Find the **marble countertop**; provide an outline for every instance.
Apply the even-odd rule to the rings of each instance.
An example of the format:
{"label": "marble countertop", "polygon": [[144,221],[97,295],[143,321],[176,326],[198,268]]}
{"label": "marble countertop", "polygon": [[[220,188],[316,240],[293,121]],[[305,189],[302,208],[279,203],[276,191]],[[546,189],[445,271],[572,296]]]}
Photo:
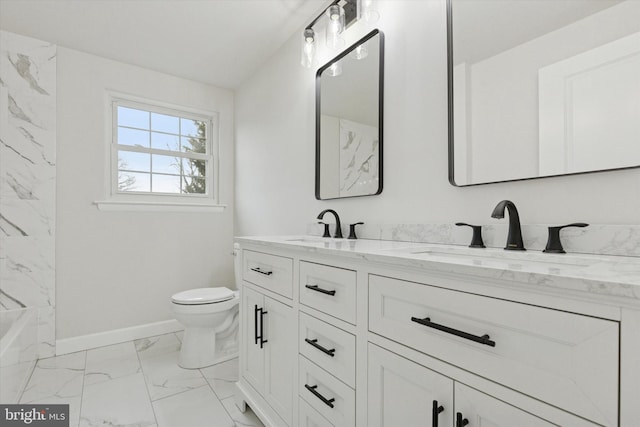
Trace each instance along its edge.
{"label": "marble countertop", "polygon": [[640,257],[613,256],[578,254],[549,254],[538,251],[508,251],[492,248],[471,248],[453,245],[362,239],[356,240],[325,238],[313,236],[258,236],[254,237],[235,237],[237,243],[331,255],[401,266],[406,266],[439,272],[479,276],[488,279],[498,279],[524,283],[545,288],[557,288],[640,301]]}

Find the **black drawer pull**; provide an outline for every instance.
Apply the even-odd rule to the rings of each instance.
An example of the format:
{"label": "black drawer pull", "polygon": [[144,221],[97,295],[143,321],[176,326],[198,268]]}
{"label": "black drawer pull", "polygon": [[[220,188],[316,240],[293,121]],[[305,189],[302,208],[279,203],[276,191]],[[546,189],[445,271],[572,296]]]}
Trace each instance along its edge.
{"label": "black drawer pull", "polygon": [[336,292],[335,290],[328,290],[320,288],[319,287],[318,285],[312,285],[306,284],[305,287],[311,290],[312,290],[329,295],[333,296],[337,293]]}
{"label": "black drawer pull", "polygon": [[334,357],[335,349],[327,349],[324,347],[316,343],[319,340],[315,339],[311,340],[307,338],[305,338],[305,342],[306,342],[324,353],[332,357]]}
{"label": "black drawer pull", "polygon": [[268,276],[272,275],[274,273],[271,271],[263,271],[258,267],[254,268],[250,268],[250,270],[255,272],[261,274]]}
{"label": "black drawer pull", "polygon": [[468,419],[464,418],[462,413],[458,412],[456,415],[456,427],[463,427],[469,424],[469,423]]}
{"label": "black drawer pull", "polygon": [[328,399],[327,399],[323,396],[317,391],[316,390],[318,386],[317,385],[311,386],[307,384],[305,384],[305,388],[308,390],[319,399],[324,403],[331,408],[334,408],[333,402],[336,400],[334,398]]}
{"label": "black drawer pull", "polygon": [[433,400],[432,415],[432,427],[438,427],[438,418],[440,413],[444,411],[444,407],[440,405],[439,405],[437,400]]}
{"label": "black drawer pull", "polygon": [[415,322],[428,327],[461,337],[482,344],[487,345],[491,347],[495,347],[496,343],[494,341],[490,340],[490,336],[487,334],[480,336],[473,335],[466,332],[451,328],[446,326],[431,322],[429,317],[422,319],[414,317],[411,317],[411,321]]}

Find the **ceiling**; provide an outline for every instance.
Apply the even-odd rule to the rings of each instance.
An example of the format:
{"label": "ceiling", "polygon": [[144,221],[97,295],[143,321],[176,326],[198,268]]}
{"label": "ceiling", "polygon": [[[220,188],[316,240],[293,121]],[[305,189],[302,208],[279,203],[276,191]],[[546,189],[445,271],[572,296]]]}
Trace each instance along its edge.
{"label": "ceiling", "polygon": [[315,17],[328,0],[0,0],[0,28],[9,31],[47,41],[66,47],[177,76],[221,87],[235,89],[250,76],[295,33]]}

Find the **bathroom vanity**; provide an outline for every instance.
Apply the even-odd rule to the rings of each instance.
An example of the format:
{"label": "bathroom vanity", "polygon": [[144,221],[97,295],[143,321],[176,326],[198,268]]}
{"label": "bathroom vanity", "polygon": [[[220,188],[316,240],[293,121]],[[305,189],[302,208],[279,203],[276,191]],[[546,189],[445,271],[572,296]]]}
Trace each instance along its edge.
{"label": "bathroom vanity", "polygon": [[640,421],[640,259],[633,257],[515,252],[498,249],[474,249],[457,246],[371,240],[355,241],[304,236],[237,238],[241,283],[240,376],[235,397],[240,408],[248,404],[267,426],[399,427],[428,426],[453,427],[490,425],[501,426],[636,426]]}

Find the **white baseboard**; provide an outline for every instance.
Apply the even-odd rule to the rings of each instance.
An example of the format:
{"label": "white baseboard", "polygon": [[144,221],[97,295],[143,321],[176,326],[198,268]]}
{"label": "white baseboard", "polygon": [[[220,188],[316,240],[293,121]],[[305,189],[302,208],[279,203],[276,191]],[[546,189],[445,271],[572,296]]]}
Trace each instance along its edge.
{"label": "white baseboard", "polygon": [[90,349],[158,335],[181,331],[185,328],[176,320],[170,320],[141,325],[80,336],[58,340],[56,340],[56,355],[61,355]]}

